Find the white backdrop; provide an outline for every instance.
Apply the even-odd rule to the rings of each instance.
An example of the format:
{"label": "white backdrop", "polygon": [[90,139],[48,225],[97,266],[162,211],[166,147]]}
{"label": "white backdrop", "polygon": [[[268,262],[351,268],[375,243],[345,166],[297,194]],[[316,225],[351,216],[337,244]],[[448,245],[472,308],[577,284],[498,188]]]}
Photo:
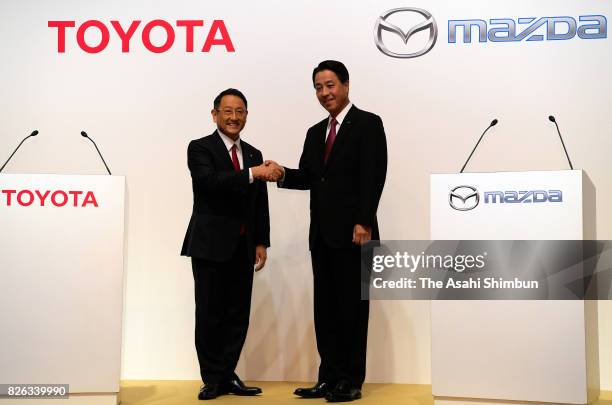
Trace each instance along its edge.
{"label": "white backdrop", "polygon": [[[127,249],[123,353],[123,379],[198,379],[198,370],[193,341],[193,291],[190,263],[178,255],[192,204],[186,153],[188,141],[211,133],[214,128],[209,113],[214,95],[230,86],[243,90],[249,100],[249,117],[243,138],[263,150],[264,156],[295,167],[300,154],[306,129],[325,116],[315,97],[310,80],[312,68],[324,58],[343,60],[351,74],[351,100],[359,107],[382,115],[387,135],[389,152],[388,178],[378,214],[383,239],[427,239],[429,235],[429,173],[457,172],[483,129],[495,117],[501,122],[489,132],[467,169],[471,171],[565,169],[567,164],[554,127],[546,118],[550,113],[557,116],[575,167],[586,170],[597,189],[597,230],[599,239],[612,239],[612,165],[609,160],[612,93],[612,47],[610,39],[498,43],[447,43],[447,20],[557,16],[612,15],[612,4],[595,1],[431,1],[408,4],[394,0],[360,2],[322,0],[297,2],[237,0],[229,3],[182,0],[171,2],[104,2],[64,1],[44,2],[6,0],[0,3],[0,35],[4,44],[0,74],[0,151],[7,156],[22,137],[37,128],[41,134],[27,143],[7,168],[6,172],[103,173],[104,168],[89,143],[78,135],[83,128],[96,139],[114,173],[128,176]],[[269,186],[273,242],[267,267],[255,280],[251,326],[239,371],[246,378],[260,380],[314,380],[317,366],[312,319],[312,283],[307,243],[308,193],[282,190]],[[430,331],[428,302],[372,302],[367,380],[413,383],[430,383]],[[428,54],[414,59],[396,59],[383,55],[374,45],[373,26],[380,13],[401,6],[423,7],[433,14],[439,26],[438,42]],[[210,53],[185,53],[185,29],[177,29],[173,49],[158,55],[145,50],[140,39],[143,24],[157,18],[173,23],[179,19],[224,20],[236,50],[228,54],[223,47],[214,47]],[[84,53],[75,42],[76,27],[68,30],[65,53],[57,53],[57,29],[46,27],[49,20],[76,20],[77,26],[89,19],[102,20],[111,30],[110,46],[98,54]],[[600,302],[601,389],[612,389],[612,304]],[[127,27],[132,20],[142,20],[127,53],[121,53],[121,43],[109,22],[115,18]],[[196,28],[195,49],[201,48],[209,28]],[[425,31],[410,40],[411,44],[425,44]],[[88,39],[95,45],[95,33]]]}

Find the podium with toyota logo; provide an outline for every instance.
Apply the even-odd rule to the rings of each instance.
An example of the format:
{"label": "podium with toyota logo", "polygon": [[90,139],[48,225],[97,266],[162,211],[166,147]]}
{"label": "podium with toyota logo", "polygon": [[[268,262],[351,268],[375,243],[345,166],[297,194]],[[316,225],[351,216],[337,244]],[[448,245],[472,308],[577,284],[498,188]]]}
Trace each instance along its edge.
{"label": "podium with toyota logo", "polygon": [[2,229],[0,240],[2,281],[0,285],[0,321],[3,333],[0,349],[0,382],[22,387],[2,387],[3,399],[33,393],[22,403],[57,403],[57,399],[48,399],[47,390],[22,390],[23,386],[69,385],[53,393],[69,392],[68,403],[94,405],[117,404],[120,381],[123,297],[125,178],[121,176],[25,174],[0,174],[0,222]]}
{"label": "podium with toyota logo", "polygon": [[[435,301],[431,301],[432,387],[436,405],[523,403],[527,401],[562,404],[587,404],[596,399],[599,393],[598,337],[597,326],[597,301]],[[431,175],[431,240],[572,240],[595,239],[595,189],[587,175],[581,170],[545,171],[439,174]]]}

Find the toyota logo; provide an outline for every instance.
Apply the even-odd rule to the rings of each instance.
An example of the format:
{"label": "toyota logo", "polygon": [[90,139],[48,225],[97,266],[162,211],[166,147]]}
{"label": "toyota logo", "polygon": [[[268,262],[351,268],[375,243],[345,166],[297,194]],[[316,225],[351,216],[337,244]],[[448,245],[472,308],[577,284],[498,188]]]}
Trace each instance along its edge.
{"label": "toyota logo", "polygon": [[449,194],[449,203],[452,208],[459,211],[466,211],[474,209],[479,203],[479,195],[475,187],[470,186],[466,185],[461,185],[463,186],[458,186],[452,189]]}
{"label": "toyota logo", "polygon": [[[436,22],[431,13],[423,9],[410,7],[403,7],[389,10],[382,14],[376,21],[374,29],[374,37],[377,48],[384,54],[391,57],[400,58],[412,58],[422,56],[431,50],[435,44],[437,37],[438,30]],[[401,37],[404,43],[407,44],[411,36],[420,31],[429,29],[429,38],[425,47],[418,52],[410,53],[397,53],[388,49],[383,42],[382,35],[383,30],[394,33]],[[399,12],[408,12],[417,13],[425,17],[425,20],[410,28],[406,33],[399,27],[387,21],[388,17]]]}

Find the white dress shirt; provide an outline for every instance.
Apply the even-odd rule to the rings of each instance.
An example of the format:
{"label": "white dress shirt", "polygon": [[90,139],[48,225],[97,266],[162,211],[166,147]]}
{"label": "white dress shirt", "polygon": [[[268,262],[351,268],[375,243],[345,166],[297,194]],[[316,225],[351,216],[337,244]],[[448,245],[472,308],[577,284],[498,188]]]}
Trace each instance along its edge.
{"label": "white dress shirt", "polygon": [[[244,167],[244,162],[243,157],[240,140],[240,136],[235,141],[226,135],[221,131],[218,128],[217,131],[221,138],[226,148],[231,160],[232,156],[231,149],[236,144],[236,150],[239,164],[241,169],[245,168]],[[253,177],[251,168],[249,168],[249,183],[253,183]]]}

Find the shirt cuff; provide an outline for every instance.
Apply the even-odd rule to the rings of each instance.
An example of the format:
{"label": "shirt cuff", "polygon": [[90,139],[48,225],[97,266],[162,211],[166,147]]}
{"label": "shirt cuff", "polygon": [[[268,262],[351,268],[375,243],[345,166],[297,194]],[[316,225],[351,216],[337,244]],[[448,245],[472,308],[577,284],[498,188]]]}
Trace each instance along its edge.
{"label": "shirt cuff", "polygon": [[252,169],[250,167],[249,169],[249,184],[252,184],[254,180],[254,178],[252,173]]}

